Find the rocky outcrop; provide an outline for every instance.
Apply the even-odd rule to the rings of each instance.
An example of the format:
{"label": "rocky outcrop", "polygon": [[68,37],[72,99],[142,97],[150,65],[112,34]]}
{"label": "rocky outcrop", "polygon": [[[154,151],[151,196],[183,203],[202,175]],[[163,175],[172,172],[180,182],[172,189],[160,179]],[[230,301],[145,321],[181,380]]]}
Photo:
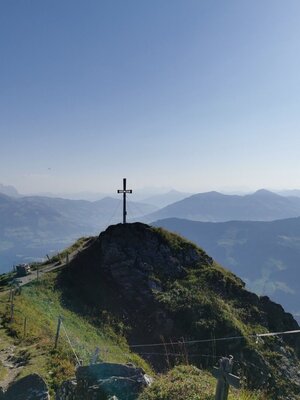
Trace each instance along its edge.
{"label": "rocky outcrop", "polygon": [[[136,223],[132,224],[111,226],[73,260],[62,276],[62,287],[71,286],[74,293],[78,288],[77,297],[83,299],[87,307],[85,313],[91,310],[100,303],[103,307],[122,319],[129,317],[132,330],[132,340],[136,341],[138,337],[142,336],[144,340],[160,340],[161,336],[170,336],[174,325],[172,320],[161,307],[157,307],[155,293],[163,291],[165,282],[184,278],[187,274],[187,270],[205,265],[213,265],[213,260],[206,253],[191,243],[171,235],[174,240],[171,245],[168,237],[164,237],[160,231],[144,224]],[[140,322],[140,315],[145,315],[146,319],[142,325]],[[64,300],[68,304],[68,295]],[[79,287],[77,282],[82,282]]]}
{"label": "rocky outcrop", "polygon": [[48,388],[45,382],[42,377],[37,374],[32,374],[18,380],[10,385],[7,391],[0,393],[0,399],[3,400],[50,400]]}
{"label": "rocky outcrop", "polygon": [[76,375],[76,379],[64,382],[57,392],[56,400],[119,400],[136,400],[140,392],[151,382],[151,378],[146,375],[141,368],[137,368],[131,364],[126,365],[110,363],[102,363],[94,365],[77,367]]}

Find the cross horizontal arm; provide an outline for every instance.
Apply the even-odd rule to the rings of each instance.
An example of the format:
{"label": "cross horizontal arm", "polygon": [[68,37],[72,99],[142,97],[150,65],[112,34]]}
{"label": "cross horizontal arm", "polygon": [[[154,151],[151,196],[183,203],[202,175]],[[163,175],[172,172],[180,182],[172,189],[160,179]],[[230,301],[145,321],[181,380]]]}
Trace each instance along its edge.
{"label": "cross horizontal arm", "polygon": [[132,190],[117,190],[117,193],[132,193]]}
{"label": "cross horizontal arm", "polygon": [[226,378],[227,382],[232,386],[237,389],[241,388],[240,387],[240,378],[230,373],[226,376]]}

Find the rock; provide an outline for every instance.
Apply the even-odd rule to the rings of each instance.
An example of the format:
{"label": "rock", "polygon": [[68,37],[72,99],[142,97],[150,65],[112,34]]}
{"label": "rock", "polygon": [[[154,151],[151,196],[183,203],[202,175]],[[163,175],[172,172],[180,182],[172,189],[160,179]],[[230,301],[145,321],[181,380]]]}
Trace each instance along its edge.
{"label": "rock", "polygon": [[64,381],[63,383],[59,389],[56,394],[56,399],[59,400],[71,400],[75,399],[77,386],[77,382],[74,380]]}
{"label": "rock", "polygon": [[17,381],[11,385],[0,399],[7,400],[49,400],[50,398],[48,388],[45,382],[42,377],[37,374],[31,374]]}
{"label": "rock", "polygon": [[115,400],[121,399],[124,400],[136,400],[142,390],[152,382],[152,378],[146,375],[142,369],[135,367],[132,363],[127,365],[112,363],[100,363],[94,365],[77,367],[76,376],[76,383],[73,381],[64,382],[57,392],[56,400]]}

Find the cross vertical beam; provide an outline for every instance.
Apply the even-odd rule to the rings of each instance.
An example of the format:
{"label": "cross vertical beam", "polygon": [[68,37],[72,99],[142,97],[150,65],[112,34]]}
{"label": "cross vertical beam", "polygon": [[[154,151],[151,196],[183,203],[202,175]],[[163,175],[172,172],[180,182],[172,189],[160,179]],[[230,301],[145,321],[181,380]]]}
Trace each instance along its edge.
{"label": "cross vertical beam", "polygon": [[123,194],[123,224],[126,224],[126,218],[127,214],[126,205],[126,194],[131,194],[132,192],[132,190],[128,190],[126,187],[126,178],[123,178],[123,190],[117,190],[117,193],[120,194],[120,193]]}

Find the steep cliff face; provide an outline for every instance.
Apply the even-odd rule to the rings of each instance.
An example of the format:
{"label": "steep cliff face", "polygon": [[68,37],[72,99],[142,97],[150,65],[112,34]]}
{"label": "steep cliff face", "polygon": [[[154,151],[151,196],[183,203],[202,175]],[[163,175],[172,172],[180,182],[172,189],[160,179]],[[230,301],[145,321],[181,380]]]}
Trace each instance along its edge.
{"label": "steep cliff face", "polygon": [[[172,346],[144,346],[134,348],[158,368],[163,368],[179,359],[187,358],[198,366],[208,367],[215,363],[218,356],[232,354],[237,362],[237,371],[245,377],[250,386],[267,388],[271,391],[276,391],[276,398],[294,399],[300,389],[299,362],[300,344],[299,335],[289,335],[256,340],[253,334],[271,331],[287,331],[298,329],[298,325],[291,315],[284,312],[283,308],[265,297],[261,298],[245,290],[243,281],[218,265],[202,250],[191,243],[169,232],[138,223],[132,224],[111,226],[90,244],[60,275],[58,283],[63,289],[65,303],[78,308],[84,313],[89,313],[100,327],[107,318],[115,322],[116,330],[125,327],[124,332],[130,343],[143,345],[150,343],[175,342]],[[196,343],[178,344],[180,338],[186,342],[197,341]],[[218,340],[218,338],[238,337],[239,339]]]}

